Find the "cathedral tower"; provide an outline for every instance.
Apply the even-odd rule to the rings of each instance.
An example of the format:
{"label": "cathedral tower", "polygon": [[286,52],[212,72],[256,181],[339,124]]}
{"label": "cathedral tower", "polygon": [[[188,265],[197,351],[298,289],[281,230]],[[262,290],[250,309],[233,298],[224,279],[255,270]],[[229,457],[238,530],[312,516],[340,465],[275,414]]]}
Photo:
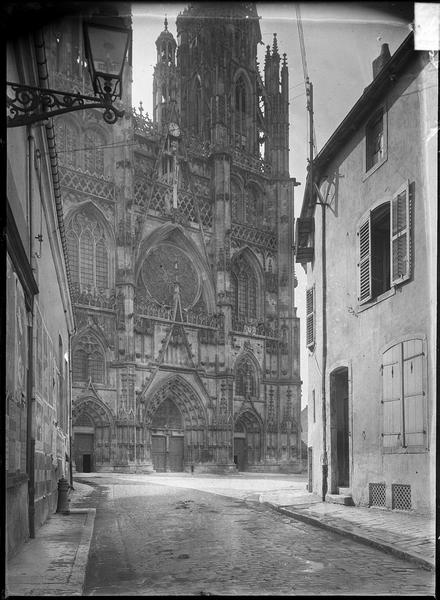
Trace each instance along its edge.
{"label": "cathedral tower", "polygon": [[[104,198],[95,197],[84,217],[72,215],[73,231],[81,231],[88,218],[95,241],[91,262],[98,260],[99,232],[113,261],[108,263],[108,294],[116,303],[103,310],[81,308],[85,324],[74,347],[91,353],[95,343],[107,348],[105,377],[97,383],[94,369],[77,366],[74,352],[76,431],[81,435],[85,426],[96,429],[108,422],[110,427],[99,438],[110,444],[111,452],[94,449],[94,470],[121,470],[194,471],[279,470],[294,472],[302,469],[300,415],[299,324],[294,305],[294,274],[292,256],[293,195],[295,184],[288,170],[288,70],[286,56],[280,57],[276,35],[266,53],[263,78],[256,58],[261,35],[255,3],[236,2],[194,3],[177,16],[177,42],[166,21],[156,41],[157,57],[153,78],[153,118],[134,110],[126,126],[113,172],[117,200],[111,217]],[[87,303],[96,291],[79,297]],[[96,262],[96,287],[99,269]]]}

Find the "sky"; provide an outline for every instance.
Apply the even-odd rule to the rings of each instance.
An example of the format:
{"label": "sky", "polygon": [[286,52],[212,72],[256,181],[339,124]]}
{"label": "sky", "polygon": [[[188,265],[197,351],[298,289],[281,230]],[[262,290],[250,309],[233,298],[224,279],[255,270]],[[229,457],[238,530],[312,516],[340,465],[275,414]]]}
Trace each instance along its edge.
{"label": "sky", "polygon": [[[313,85],[314,111],[314,125],[316,140],[316,152],[320,150],[372,80],[372,61],[379,55],[382,43],[388,43],[392,55],[411,31],[408,19],[408,7],[412,3],[398,2],[308,2],[299,4],[303,31],[308,76]],[[268,44],[272,45],[275,31],[277,36],[280,55],[286,52],[289,71],[290,158],[289,163],[290,173],[301,185],[295,188],[295,218],[299,215],[303,197],[308,153],[308,125],[303,66],[300,48],[296,10],[297,4],[292,2],[276,3],[256,2],[263,42],[259,47],[258,56],[261,74],[264,68],[264,55]],[[165,14],[168,20],[168,28],[177,40],[175,23],[177,15],[186,7],[186,3],[139,3],[133,3],[133,74],[132,105],[137,108],[141,100],[144,109],[152,116],[152,92],[153,70],[156,60],[155,41],[164,27]],[[303,381],[302,406],[307,403],[307,351],[305,341],[305,292],[306,278],[303,268],[297,263],[296,270],[298,286],[295,291],[295,303],[301,323],[301,377]]]}

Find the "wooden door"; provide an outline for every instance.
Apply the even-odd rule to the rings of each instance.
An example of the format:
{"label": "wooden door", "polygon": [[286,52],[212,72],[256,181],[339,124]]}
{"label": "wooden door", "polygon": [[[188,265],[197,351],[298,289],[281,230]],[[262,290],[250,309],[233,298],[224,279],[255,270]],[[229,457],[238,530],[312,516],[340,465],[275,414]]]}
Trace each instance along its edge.
{"label": "wooden door", "polygon": [[234,438],[234,461],[236,464],[239,471],[245,471],[247,468],[247,444],[245,438]]}
{"label": "wooden door", "polygon": [[184,455],[184,437],[170,437],[169,440],[168,466],[168,470],[174,472],[183,472]]}
{"label": "wooden door", "polygon": [[154,469],[158,472],[164,472],[166,469],[166,440],[165,436],[156,436],[152,435],[152,460]]}

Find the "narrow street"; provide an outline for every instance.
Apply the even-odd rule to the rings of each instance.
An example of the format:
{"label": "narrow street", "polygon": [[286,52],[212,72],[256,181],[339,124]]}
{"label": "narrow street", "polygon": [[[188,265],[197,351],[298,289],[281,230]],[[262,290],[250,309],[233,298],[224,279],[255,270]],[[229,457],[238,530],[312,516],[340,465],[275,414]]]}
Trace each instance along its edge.
{"label": "narrow street", "polygon": [[[433,575],[409,563],[341,536],[286,517],[259,503],[255,490],[255,479],[242,480],[228,496],[228,484],[234,485],[233,478],[185,477],[178,476],[116,476],[100,474],[81,477],[80,482],[93,485],[93,492],[83,501],[98,508],[86,576],[85,595],[267,595],[339,595],[343,594],[382,595],[427,595],[433,592]],[[213,480],[217,486],[217,494],[202,488],[212,489]]]}

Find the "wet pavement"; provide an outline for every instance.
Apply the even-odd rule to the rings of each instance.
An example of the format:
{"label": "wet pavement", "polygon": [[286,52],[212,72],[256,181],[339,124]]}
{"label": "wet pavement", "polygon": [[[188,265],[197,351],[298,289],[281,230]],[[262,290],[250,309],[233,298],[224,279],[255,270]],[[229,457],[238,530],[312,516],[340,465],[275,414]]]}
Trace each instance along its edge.
{"label": "wet pavement", "polygon": [[[434,574],[408,562],[348,538],[279,513],[261,501],[264,490],[284,487],[294,493],[303,494],[303,481],[291,476],[275,478],[241,477],[216,478],[196,477],[189,483],[186,477],[147,477],[100,474],[87,479],[83,474],[80,482],[93,484],[94,492],[82,500],[97,509],[94,530],[86,573],[84,595],[392,595],[434,595]],[[207,481],[215,487],[214,494],[206,491]]]}

